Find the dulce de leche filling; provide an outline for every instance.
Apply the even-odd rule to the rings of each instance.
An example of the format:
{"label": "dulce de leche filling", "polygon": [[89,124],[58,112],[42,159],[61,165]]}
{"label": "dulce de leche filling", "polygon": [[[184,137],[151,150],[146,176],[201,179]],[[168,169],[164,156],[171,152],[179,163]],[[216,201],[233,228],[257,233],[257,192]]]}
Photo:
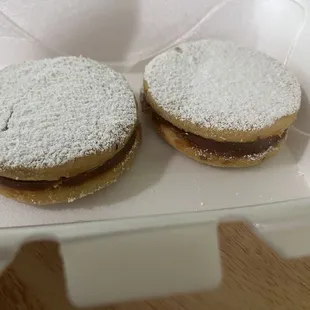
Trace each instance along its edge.
{"label": "dulce de leche filling", "polygon": [[174,132],[182,138],[188,141],[189,144],[202,150],[215,155],[232,158],[231,157],[241,158],[240,157],[255,155],[262,153],[266,151],[273,146],[277,146],[279,142],[285,138],[287,130],[284,131],[281,135],[271,136],[266,138],[260,139],[250,142],[221,142],[211,139],[201,137],[192,133],[186,132],[175,126],[163,118],[155,112],[152,108],[148,107],[152,113],[152,120],[158,125],[162,124],[169,127],[174,130]]}
{"label": "dulce de leche filling", "polygon": [[71,186],[76,186],[82,184],[86,181],[99,175],[113,168],[123,161],[134,145],[137,134],[137,128],[130,138],[127,143],[118,153],[108,160],[102,165],[87,171],[68,178],[63,177],[57,180],[49,181],[45,180],[33,181],[29,181],[17,180],[5,177],[0,177],[0,186],[4,186],[9,188],[32,191],[44,190],[60,186],[64,187]]}

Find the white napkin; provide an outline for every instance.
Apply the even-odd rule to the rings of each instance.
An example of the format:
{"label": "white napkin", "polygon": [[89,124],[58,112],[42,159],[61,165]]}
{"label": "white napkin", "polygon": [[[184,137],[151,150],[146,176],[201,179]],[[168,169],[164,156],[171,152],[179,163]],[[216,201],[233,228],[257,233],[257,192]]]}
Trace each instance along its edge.
{"label": "white napkin", "polygon": [[[190,39],[196,39],[212,36],[231,39],[240,43],[259,48],[278,58],[283,60],[299,27],[303,12],[295,3],[289,0],[190,0],[43,0],[1,0],[0,5],[0,66],[24,60],[61,55],[82,55],[102,61],[130,66],[159,52],[174,44]],[[288,25],[285,30],[285,36],[281,35],[284,24]]]}

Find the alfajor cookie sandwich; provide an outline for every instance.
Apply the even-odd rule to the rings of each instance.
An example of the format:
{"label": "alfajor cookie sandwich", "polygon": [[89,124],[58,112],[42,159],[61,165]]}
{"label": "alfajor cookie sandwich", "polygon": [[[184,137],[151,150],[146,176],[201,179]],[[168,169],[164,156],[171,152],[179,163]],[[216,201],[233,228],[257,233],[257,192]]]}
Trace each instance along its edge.
{"label": "alfajor cookie sandwich", "polygon": [[287,131],[294,121],[300,107],[301,95],[301,88],[295,76],[290,72],[278,61],[260,52],[229,42],[211,39],[182,44],[159,55],[149,62],[145,69],[144,78],[144,98],[151,113],[153,122],[160,135],[172,146],[189,157],[199,162],[214,166],[225,167],[244,167],[258,164],[267,158],[277,153],[282,142],[286,138]]}
{"label": "alfajor cookie sandwich", "polygon": [[51,204],[63,202],[70,202],[95,192],[116,181],[123,172],[129,168],[136,152],[140,138],[136,103],[133,92],[125,78],[107,66],[86,58],[68,57],[40,60],[9,66],[0,72],[0,194],[26,203],[37,204]]}

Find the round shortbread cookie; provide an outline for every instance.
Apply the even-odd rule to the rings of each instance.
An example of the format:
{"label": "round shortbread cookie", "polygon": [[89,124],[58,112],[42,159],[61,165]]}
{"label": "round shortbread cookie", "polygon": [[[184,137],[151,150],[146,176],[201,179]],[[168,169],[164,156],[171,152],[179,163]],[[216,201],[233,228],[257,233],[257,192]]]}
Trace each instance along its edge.
{"label": "round shortbread cookie", "polygon": [[201,41],[186,43],[167,51],[151,60],[145,69],[144,78],[144,90],[148,102],[156,113],[175,126],[187,132],[218,141],[245,142],[282,134],[293,122],[300,107],[301,93],[300,85],[295,77],[278,61],[260,52],[243,47],[231,42],[210,39]]}
{"label": "round shortbread cookie", "polygon": [[10,66],[0,71],[0,176],[18,180],[56,180],[60,178],[68,178],[101,165],[112,157],[125,146],[137,126],[137,108],[133,92],[129,84],[124,77],[107,66],[92,60],[80,57],[62,57],[53,59],[47,59]]}

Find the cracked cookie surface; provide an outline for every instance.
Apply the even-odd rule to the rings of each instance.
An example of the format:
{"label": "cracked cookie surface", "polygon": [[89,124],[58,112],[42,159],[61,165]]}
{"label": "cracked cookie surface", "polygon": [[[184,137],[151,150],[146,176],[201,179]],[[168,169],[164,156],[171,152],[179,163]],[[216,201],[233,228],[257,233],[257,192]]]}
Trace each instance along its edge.
{"label": "cracked cookie surface", "polygon": [[[125,145],[135,128],[137,121],[137,112],[135,99],[132,91],[128,83],[123,76],[106,66],[89,59],[73,57],[62,57],[58,58],[24,63],[8,67],[0,72],[0,175],[22,179],[56,179],[62,176],[67,177],[93,167],[110,158]],[[85,167],[82,160],[88,156],[90,164]],[[60,171],[53,173],[55,167]]]}

